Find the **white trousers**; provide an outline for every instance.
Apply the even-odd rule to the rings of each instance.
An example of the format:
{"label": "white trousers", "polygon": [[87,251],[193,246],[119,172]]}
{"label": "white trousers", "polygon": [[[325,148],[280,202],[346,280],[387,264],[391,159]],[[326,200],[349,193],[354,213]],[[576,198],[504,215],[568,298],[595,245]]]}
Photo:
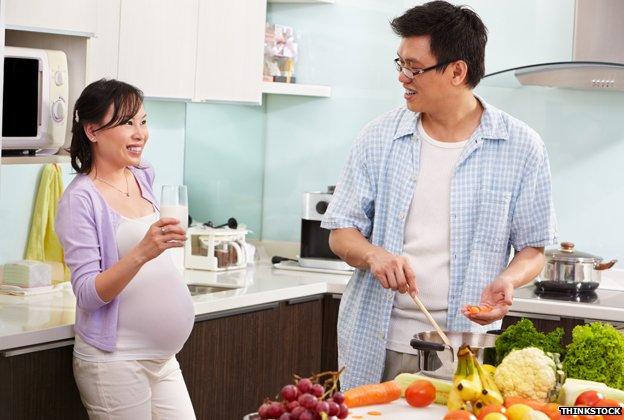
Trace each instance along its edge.
{"label": "white trousers", "polygon": [[97,362],[90,362],[74,357],[73,362],[74,375],[83,403],[91,420],[156,420],[160,419],[193,420],[195,416],[188,392],[177,359],[173,356],[166,360],[140,360]]}

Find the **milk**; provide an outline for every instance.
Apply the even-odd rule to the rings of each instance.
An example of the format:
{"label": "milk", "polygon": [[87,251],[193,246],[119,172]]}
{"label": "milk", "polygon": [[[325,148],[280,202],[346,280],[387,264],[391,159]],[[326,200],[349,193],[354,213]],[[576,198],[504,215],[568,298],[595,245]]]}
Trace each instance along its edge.
{"label": "milk", "polygon": [[188,207],[179,205],[163,205],[160,209],[160,218],[175,218],[180,221],[180,225],[185,231],[188,227]]}
{"label": "milk", "polygon": [[[188,207],[179,205],[165,205],[160,207],[160,218],[175,218],[180,221],[179,226],[186,230],[188,227]],[[184,247],[180,247],[178,248],[173,248],[169,249],[175,265],[182,274],[184,267]]]}

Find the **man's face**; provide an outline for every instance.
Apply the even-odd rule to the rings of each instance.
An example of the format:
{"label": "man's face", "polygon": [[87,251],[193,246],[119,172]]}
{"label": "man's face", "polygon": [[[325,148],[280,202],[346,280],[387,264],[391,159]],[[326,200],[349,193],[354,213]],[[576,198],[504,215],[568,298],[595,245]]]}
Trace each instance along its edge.
{"label": "man's face", "polygon": [[[417,112],[429,112],[433,108],[437,108],[439,105],[449,93],[451,74],[452,71],[448,66],[443,73],[435,69],[430,70],[416,75],[411,79],[401,72],[399,72],[398,79],[405,89],[404,96],[407,108],[412,111]],[[420,69],[424,69],[438,64],[437,59],[431,54],[430,47],[430,36],[413,36],[415,37],[403,38],[397,52],[401,64],[406,67],[413,70]]]}

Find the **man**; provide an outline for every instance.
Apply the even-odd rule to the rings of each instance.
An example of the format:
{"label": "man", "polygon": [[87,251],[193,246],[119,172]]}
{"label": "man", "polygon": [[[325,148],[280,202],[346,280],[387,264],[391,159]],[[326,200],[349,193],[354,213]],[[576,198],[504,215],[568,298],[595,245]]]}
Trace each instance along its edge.
{"label": "man", "polygon": [[[337,255],[357,269],[342,298],[338,326],[339,366],[347,366],[341,382],[344,389],[393,378],[398,372],[418,371],[417,352],[409,346],[414,333],[433,329],[410,295],[417,293],[442,328],[454,331],[482,331],[498,328],[511,303],[514,289],[531,281],[544,266],[544,246],[555,243],[555,221],[551,195],[550,169],[545,147],[539,135],[522,122],[487,104],[471,92],[484,75],[484,58],[487,30],[477,14],[471,10],[441,1],[434,1],[411,9],[392,21],[392,29],[402,38],[395,60],[407,107],[394,110],[368,124],[357,138],[323,222],[323,227],[331,229],[330,246]],[[464,307],[479,304],[492,307],[492,311],[471,315]],[[511,246],[516,252],[509,263]]]}

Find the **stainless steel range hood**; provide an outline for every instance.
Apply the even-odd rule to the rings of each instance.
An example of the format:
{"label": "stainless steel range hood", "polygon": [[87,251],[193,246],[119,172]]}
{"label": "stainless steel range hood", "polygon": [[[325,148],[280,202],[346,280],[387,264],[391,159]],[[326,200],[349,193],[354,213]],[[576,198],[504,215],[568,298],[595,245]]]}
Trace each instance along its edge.
{"label": "stainless steel range hood", "polygon": [[576,0],[575,7],[575,20],[572,61],[568,62],[545,63],[515,68],[493,73],[485,77],[512,72],[520,85],[528,85],[575,89],[590,89],[624,91],[624,24],[624,0]]}

